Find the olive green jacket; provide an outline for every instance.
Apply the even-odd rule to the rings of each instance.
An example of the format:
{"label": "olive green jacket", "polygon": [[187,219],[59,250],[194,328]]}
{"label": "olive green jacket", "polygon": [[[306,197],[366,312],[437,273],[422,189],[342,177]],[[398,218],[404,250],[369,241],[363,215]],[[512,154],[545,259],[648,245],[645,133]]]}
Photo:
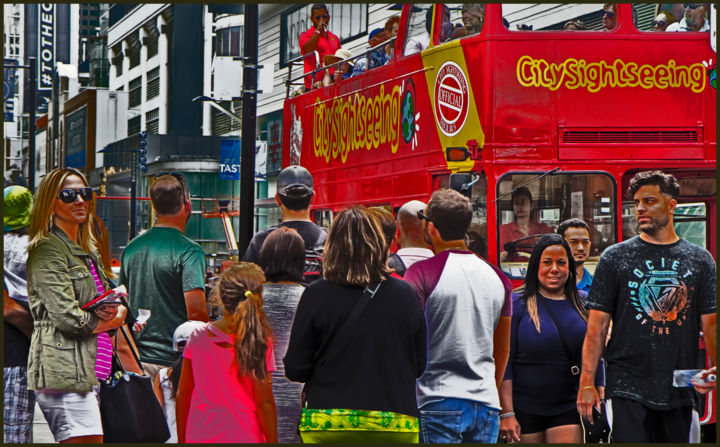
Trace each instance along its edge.
{"label": "olive green jacket", "polygon": [[[82,310],[81,306],[86,304],[97,296],[97,288],[89,267],[92,257],[56,226],[52,232],[29,252],[27,264],[28,290],[28,299],[34,323],[28,362],[28,389],[34,390],[49,389],[78,392],[88,392],[98,383],[95,373],[95,363],[97,352],[97,337],[93,332],[100,319],[93,313]],[[94,255],[95,265],[104,287],[108,286],[99,257]]]}

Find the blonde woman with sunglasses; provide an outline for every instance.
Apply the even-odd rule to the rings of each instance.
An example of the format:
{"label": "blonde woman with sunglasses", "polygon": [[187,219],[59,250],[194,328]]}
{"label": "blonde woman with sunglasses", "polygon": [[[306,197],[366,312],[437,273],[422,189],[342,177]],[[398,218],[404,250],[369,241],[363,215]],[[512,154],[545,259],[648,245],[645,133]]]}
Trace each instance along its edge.
{"label": "blonde woman with sunglasses", "polygon": [[27,263],[29,304],[34,321],[28,364],[28,389],[33,390],[56,441],[63,443],[103,443],[103,434],[100,413],[96,396],[99,383],[110,375],[111,345],[107,331],[121,327],[127,310],[123,306],[107,305],[90,312],[81,308],[109,287],[92,232],[92,216],[90,210],[94,194],[82,172],[70,168],[51,170],[43,179],[38,188],[30,217],[28,259]]}

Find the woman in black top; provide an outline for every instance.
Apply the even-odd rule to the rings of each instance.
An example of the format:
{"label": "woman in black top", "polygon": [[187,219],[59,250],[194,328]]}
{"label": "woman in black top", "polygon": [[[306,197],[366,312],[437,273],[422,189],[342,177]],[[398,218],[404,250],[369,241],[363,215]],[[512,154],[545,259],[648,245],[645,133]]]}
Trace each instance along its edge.
{"label": "woman in black top", "polygon": [[[298,305],[284,362],[286,375],[291,380],[306,383],[303,423],[310,409],[344,409],[399,413],[404,425],[417,427],[417,409],[415,393],[415,379],[423,373],[426,361],[426,326],[424,316],[413,289],[401,279],[387,278],[385,240],[377,221],[361,206],[355,206],[338,213],[329,231],[323,263],[323,278],[306,287]],[[366,287],[376,283],[381,284],[353,324],[350,337],[343,337],[345,346],[332,348],[338,333],[362,296]],[[392,432],[373,432],[380,436],[371,439],[390,441],[395,440]],[[343,439],[364,440],[360,436],[372,433],[358,431]],[[324,437],[328,441],[337,439]]]}

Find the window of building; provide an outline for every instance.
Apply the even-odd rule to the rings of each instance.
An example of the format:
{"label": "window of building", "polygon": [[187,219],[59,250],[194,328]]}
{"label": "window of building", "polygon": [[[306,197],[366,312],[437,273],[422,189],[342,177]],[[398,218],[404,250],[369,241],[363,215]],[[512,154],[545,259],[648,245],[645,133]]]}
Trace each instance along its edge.
{"label": "window of building", "polygon": [[[538,178],[541,172],[532,173],[514,173],[503,176],[497,185],[497,194],[496,207],[498,219],[497,243],[501,269],[513,278],[522,278],[525,274],[529,257],[539,235],[555,232],[560,222],[570,218],[579,218],[585,221],[590,228],[591,250],[585,266],[592,275],[597,264],[598,258],[604,249],[617,242],[616,196],[613,178],[605,173],[587,172],[563,173]],[[520,229],[527,226],[527,234]]]}
{"label": "window of building", "polygon": [[538,3],[534,4],[502,4],[502,17],[507,21],[506,25],[510,31],[601,31],[614,29],[617,23],[617,12],[615,4],[610,4],[607,11],[603,10],[605,4],[561,4]]}
{"label": "window of building", "polygon": [[130,81],[129,86],[129,106],[130,108],[139,106],[142,100],[142,94],[141,96],[142,88],[142,77],[140,76]]}
{"label": "window of building", "polygon": [[129,53],[129,68],[133,68],[139,65],[140,63],[140,53],[139,49],[132,49]]}
{"label": "window of building", "polygon": [[[211,121],[212,135],[224,135],[234,131],[241,130],[241,122],[214,108],[212,108],[211,117]],[[236,114],[236,115],[241,116],[242,105],[241,101],[221,101],[220,105]]]}
{"label": "window of building", "polygon": [[135,117],[128,120],[128,136],[134,135],[139,133],[141,129],[141,116],[139,115]]}
{"label": "window of building", "polygon": [[116,77],[120,77],[122,74],[123,63],[122,62],[122,56],[115,56],[117,57],[113,57],[112,61],[111,61],[115,69],[115,73]]}
{"label": "window of building", "polygon": [[416,4],[412,9],[407,24],[406,39],[404,43],[403,55],[408,55],[420,52],[428,47],[430,42],[430,33],[432,24],[433,4]]}
{"label": "window of building", "polygon": [[148,134],[158,134],[159,128],[159,107],[146,113],[146,130]]}
{"label": "window of building", "polygon": [[243,35],[243,26],[236,26],[217,30],[216,33],[215,48],[216,56],[240,56],[242,47]]}
{"label": "window of building", "polygon": [[[280,67],[286,67],[289,61],[300,56],[299,35],[311,27],[310,14],[311,4],[304,4],[290,8],[281,14],[280,37]],[[367,33],[368,19],[368,4],[328,4],[330,19],[328,29],[337,36],[343,44]]]}
{"label": "window of building", "polygon": [[637,28],[642,31],[655,32],[710,32],[709,13],[709,4],[690,4],[676,3],[654,4],[641,4],[637,3],[632,6],[638,13],[638,20],[636,24]]}
{"label": "window of building", "polygon": [[146,37],[146,39],[144,43],[147,47],[147,58],[149,59],[158,54],[158,38],[154,36],[151,35]]}
{"label": "window of building", "polygon": [[160,82],[159,67],[151,70],[147,73],[146,96],[146,100],[149,100],[159,95],[159,88]]}

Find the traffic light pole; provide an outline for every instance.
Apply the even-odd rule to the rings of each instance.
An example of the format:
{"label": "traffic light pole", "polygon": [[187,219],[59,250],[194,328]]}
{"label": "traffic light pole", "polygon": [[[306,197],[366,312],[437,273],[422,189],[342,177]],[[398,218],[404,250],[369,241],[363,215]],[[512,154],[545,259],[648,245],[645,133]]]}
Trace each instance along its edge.
{"label": "traffic light pole", "polygon": [[240,254],[244,253],[253,235],[254,209],[254,195],[255,159],[257,84],[258,68],[258,4],[245,4],[244,21],[244,54],[242,110],[241,176],[238,243],[238,249]]}

